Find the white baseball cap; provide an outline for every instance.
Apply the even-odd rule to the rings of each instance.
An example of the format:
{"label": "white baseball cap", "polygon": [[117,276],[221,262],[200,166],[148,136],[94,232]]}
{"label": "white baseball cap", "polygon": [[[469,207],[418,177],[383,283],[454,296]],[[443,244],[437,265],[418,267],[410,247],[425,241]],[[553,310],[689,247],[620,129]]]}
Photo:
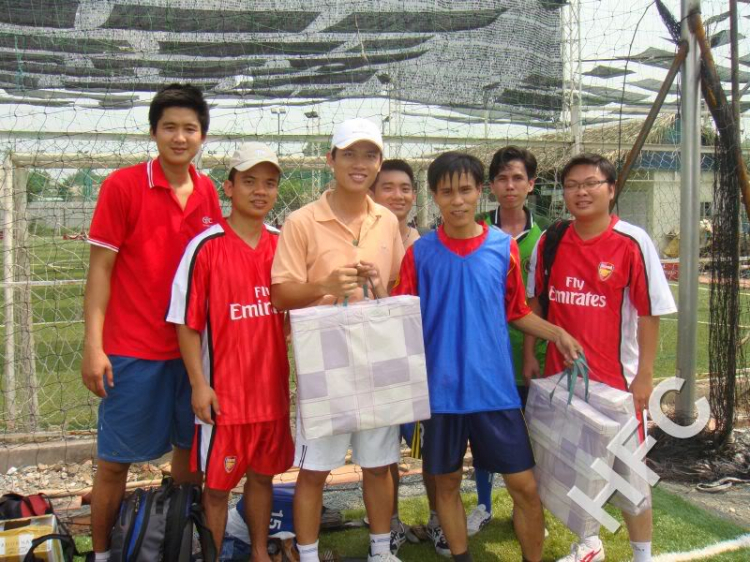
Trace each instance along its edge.
{"label": "white baseball cap", "polygon": [[383,148],[383,139],[379,127],[371,121],[361,118],[352,118],[344,121],[338,124],[334,129],[332,140],[332,148],[344,149],[359,141],[367,141],[376,145],[382,152]]}
{"label": "white baseball cap", "polygon": [[234,153],[230,161],[229,170],[235,169],[240,172],[245,171],[260,163],[267,162],[272,164],[281,172],[281,170],[276,153],[269,147],[263,143],[255,142],[249,142],[241,145]]}

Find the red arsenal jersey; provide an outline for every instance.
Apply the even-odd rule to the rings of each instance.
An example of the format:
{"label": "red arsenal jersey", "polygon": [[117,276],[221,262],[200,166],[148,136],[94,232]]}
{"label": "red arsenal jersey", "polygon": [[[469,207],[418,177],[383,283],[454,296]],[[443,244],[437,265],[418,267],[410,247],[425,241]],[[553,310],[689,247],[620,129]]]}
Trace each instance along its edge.
{"label": "red arsenal jersey", "polygon": [[279,236],[265,228],[255,250],[245,243],[224,220],[190,241],[175,276],[167,321],[187,326],[202,333],[203,370],[208,382],[217,394],[221,415],[215,417],[216,423],[221,425],[253,423],[276,420],[287,415],[289,407],[289,370],[283,324],[283,315],[272,306],[270,300],[271,268]]}
{"label": "red arsenal jersey", "polygon": [[[626,389],[637,373],[638,363],[637,323],[639,316],[659,316],[676,312],[675,303],[653,243],[644,230],[612,216],[608,229],[596,238],[582,240],[573,226],[567,229],[559,245],[551,272],[548,289],[549,303],[548,320],[564,329],[579,341],[583,347],[591,370],[591,378],[617,388]],[[528,297],[537,296],[541,290],[544,267],[542,259],[546,235],[542,235],[532,257],[527,289]],[[545,370],[546,377],[564,370],[564,360],[552,342],[548,346]]]}

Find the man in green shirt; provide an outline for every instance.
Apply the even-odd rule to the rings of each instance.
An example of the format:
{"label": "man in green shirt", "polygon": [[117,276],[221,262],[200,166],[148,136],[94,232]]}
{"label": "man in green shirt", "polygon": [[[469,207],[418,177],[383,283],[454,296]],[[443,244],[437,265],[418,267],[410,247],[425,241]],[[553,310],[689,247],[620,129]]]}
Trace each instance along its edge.
{"label": "man in green shirt", "polygon": [[[518,245],[522,268],[522,274],[524,285],[526,284],[530,258],[538,240],[550,222],[542,217],[534,217],[526,205],[528,195],[533,191],[537,170],[537,161],[533,154],[526,149],[513,146],[508,146],[498,150],[493,157],[489,169],[490,187],[498,202],[497,209],[480,215],[478,220],[490,226],[495,226],[515,238]],[[488,524],[492,516],[491,494],[494,475],[478,468],[475,473],[478,501],[478,505],[467,518],[468,535],[473,536]],[[509,333],[511,344],[516,383],[524,407],[529,389],[523,375],[524,335],[518,330],[509,325]],[[536,347],[536,356],[543,369],[546,346],[546,342],[540,342]]]}

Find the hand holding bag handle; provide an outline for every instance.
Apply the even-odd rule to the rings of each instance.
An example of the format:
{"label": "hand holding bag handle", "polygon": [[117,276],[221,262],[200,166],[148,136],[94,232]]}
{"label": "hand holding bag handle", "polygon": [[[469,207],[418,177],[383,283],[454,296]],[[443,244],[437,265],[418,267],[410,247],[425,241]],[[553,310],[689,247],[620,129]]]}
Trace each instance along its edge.
{"label": "hand holding bag handle", "polygon": [[565,369],[558,379],[554,389],[550,393],[550,403],[559,384],[563,377],[566,377],[568,396],[567,404],[570,405],[572,402],[578,377],[579,375],[583,378],[585,393],[584,391],[585,401],[588,402],[589,396],[589,373],[590,369],[587,363],[584,353],[581,351],[578,357],[571,366]]}

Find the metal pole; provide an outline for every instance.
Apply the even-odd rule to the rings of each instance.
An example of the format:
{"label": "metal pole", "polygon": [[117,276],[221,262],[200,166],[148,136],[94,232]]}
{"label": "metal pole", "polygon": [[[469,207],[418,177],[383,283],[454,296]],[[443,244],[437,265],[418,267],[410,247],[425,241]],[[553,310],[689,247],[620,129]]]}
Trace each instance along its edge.
{"label": "metal pole", "polygon": [[3,290],[5,302],[5,392],[4,398],[7,428],[15,428],[17,415],[16,400],[15,353],[15,332],[14,288],[6,283],[14,281],[13,271],[14,253],[13,249],[14,233],[13,214],[14,210],[13,199],[13,170],[10,156],[6,155],[2,167],[1,197],[3,214],[2,232],[3,236],[3,280],[6,284]]}
{"label": "metal pole", "polygon": [[738,21],[737,0],[730,0],[730,43],[731,49],[730,53],[731,63],[731,76],[732,104],[733,114],[737,132],[736,139],[732,139],[739,145],[741,141],[740,111],[739,106],[740,102],[739,81],[739,69],[738,30]]}
{"label": "metal pole", "polygon": [[700,207],[700,173],[701,169],[700,132],[700,52],[694,35],[690,31],[687,19],[690,12],[700,10],[700,0],[681,0],[681,37],[689,44],[689,51],[682,70],[681,131],[681,185],[680,208],[680,254],[678,308],[677,376],[686,381],[676,399],[676,416],[680,421],[691,422],[695,417],[697,326],[698,292],[698,262]]}
{"label": "metal pole", "polygon": [[417,173],[418,180],[417,193],[417,226],[420,228],[429,228],[430,219],[429,215],[430,195],[427,177],[427,167]]}

